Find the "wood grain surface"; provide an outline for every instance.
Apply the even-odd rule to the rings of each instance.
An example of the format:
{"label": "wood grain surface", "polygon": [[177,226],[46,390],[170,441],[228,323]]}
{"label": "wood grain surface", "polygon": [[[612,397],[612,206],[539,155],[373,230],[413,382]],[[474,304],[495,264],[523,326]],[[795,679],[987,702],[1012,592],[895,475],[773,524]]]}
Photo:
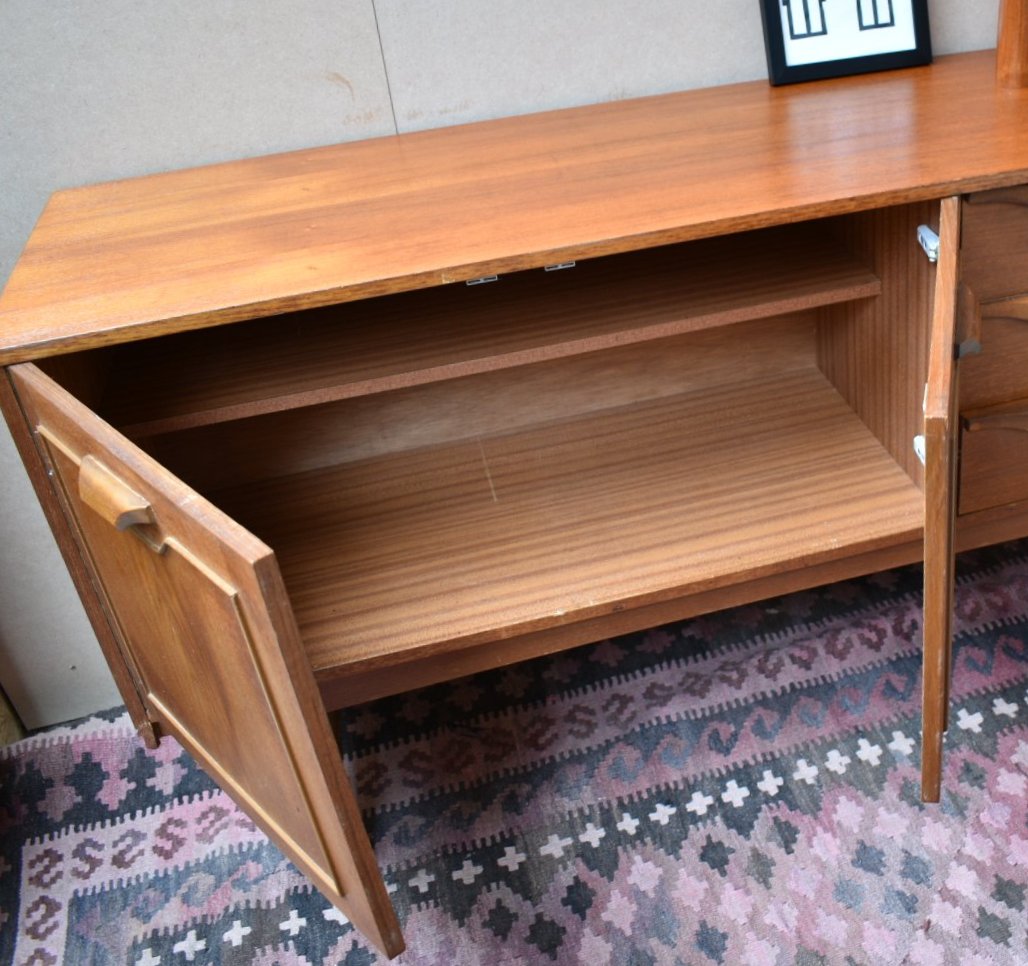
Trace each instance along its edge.
{"label": "wood grain surface", "polygon": [[[791,569],[782,569],[772,574],[661,602],[509,638],[488,646],[439,651],[420,658],[411,652],[403,665],[348,664],[319,673],[318,681],[323,700],[330,709],[336,709],[467,675],[618,635],[632,633],[705,614],[919,561],[924,551],[921,540],[912,540]],[[1013,528],[1019,521],[1004,520],[1002,525]],[[1028,533],[1028,519],[1021,524]]]}
{"label": "wood grain surface", "polygon": [[974,410],[1028,397],[1028,318],[1012,318],[1003,310],[986,303],[982,308],[981,339],[982,352],[960,359],[960,411]]}
{"label": "wood grain surface", "polygon": [[437,651],[488,642],[598,616],[912,539],[921,534],[922,494],[813,366],[803,369],[597,413],[501,435],[329,468],[217,494],[218,503],[275,546],[310,660],[317,674],[352,662],[399,663]]}
{"label": "wood grain surface", "polygon": [[1000,0],[997,43],[997,82],[1000,86],[1008,88],[1028,88],[1028,0]]}
{"label": "wood grain surface", "polygon": [[151,455],[202,492],[405,451],[503,433],[607,409],[723,385],[734,380],[749,380],[814,365],[814,320],[812,311],[773,319],[761,319],[529,365],[320,405],[147,437],[139,442]]}
{"label": "wood grain surface", "polygon": [[[169,475],[31,364],[14,367],[12,377],[42,447],[134,669],[142,683],[148,713],[185,746],[267,834],[375,944],[392,956],[404,948],[398,922],[385,890],[310,669],[304,657],[278,569],[270,549]],[[126,491],[141,496],[151,511],[148,523],[119,530],[113,509]],[[89,462],[102,464],[105,484],[97,513],[79,492],[96,493],[95,483],[83,488],[81,474]]]}
{"label": "wood grain surface", "polygon": [[940,252],[937,265],[924,399],[925,473],[924,506],[924,568],[923,681],[921,792],[923,801],[940,801],[943,735],[948,725],[950,679],[952,660],[952,624],[955,580],[954,531],[956,500],[958,366],[955,361],[958,270],[960,258],[961,201],[957,197],[942,199],[939,228]]}
{"label": "wood grain surface", "polygon": [[968,196],[963,204],[960,273],[961,281],[969,287],[978,301],[984,303],[1028,293],[1028,186],[1021,185],[1016,187],[975,193]]}
{"label": "wood grain surface", "polygon": [[994,407],[962,414],[965,428],[962,438],[960,472],[959,511],[966,513],[1028,499],[1028,397]]}
{"label": "wood grain surface", "polygon": [[61,554],[123,701],[140,738],[149,749],[157,748],[159,737],[144,707],[142,684],[132,667],[121,640],[112,622],[112,617],[99,593],[92,570],[75,535],[68,511],[50,477],[31,427],[11,381],[11,370],[7,369],[0,376],[0,408]]}
{"label": "wood grain surface", "polygon": [[235,327],[189,333],[135,345],[116,353],[100,409],[110,421],[134,438],[259,414],[416,386],[624,345],[879,294],[881,287],[876,276],[819,225],[797,225],[593,260],[559,271],[520,272],[481,286],[453,286],[368,300]]}
{"label": "wood grain surface", "polygon": [[996,89],[994,51],[938,58],[933,66],[778,88],[758,82],[613,103],[365,141],[60,192],[50,200],[0,301],[0,362],[148,336],[599,255],[1028,180],[1028,91]]}
{"label": "wood grain surface", "polygon": [[938,230],[939,204],[928,202],[886,208],[834,220],[834,227],[846,244],[872,268],[882,283],[880,298],[842,303],[823,309],[818,334],[818,356],[823,371],[891,454],[919,485],[923,485],[924,471],[913,450],[912,439],[923,431],[922,401],[927,371],[929,336],[936,271],[916,241],[918,225],[927,224]]}

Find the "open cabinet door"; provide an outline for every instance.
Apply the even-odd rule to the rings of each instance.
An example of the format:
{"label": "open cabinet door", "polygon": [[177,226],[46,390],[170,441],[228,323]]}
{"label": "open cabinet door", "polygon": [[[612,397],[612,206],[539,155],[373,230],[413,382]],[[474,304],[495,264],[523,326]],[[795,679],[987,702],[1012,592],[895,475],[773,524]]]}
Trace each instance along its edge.
{"label": "open cabinet door", "polygon": [[247,813],[364,935],[390,957],[403,950],[403,941],[296,628],[273,551],[153,461],[33,365],[25,364],[10,369],[14,386],[133,667],[148,713],[160,726],[176,736]]}
{"label": "open cabinet door", "polygon": [[948,714],[954,579],[954,526],[956,499],[957,446],[957,386],[956,347],[957,277],[960,242],[960,199],[953,197],[941,201],[939,249],[930,342],[928,376],[924,399],[925,483],[922,754],[922,800],[936,803],[940,798],[943,735],[948,725]]}

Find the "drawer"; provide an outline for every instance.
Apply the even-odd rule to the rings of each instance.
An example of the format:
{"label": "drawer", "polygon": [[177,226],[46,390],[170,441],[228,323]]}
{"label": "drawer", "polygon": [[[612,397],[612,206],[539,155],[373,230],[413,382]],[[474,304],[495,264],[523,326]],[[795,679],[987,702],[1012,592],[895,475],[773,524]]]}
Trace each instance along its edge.
{"label": "drawer", "polygon": [[981,302],[1028,292],[1028,185],[971,194],[965,197],[962,214],[961,279]]}
{"label": "drawer", "polygon": [[[980,354],[966,356],[960,363],[960,383],[959,390],[961,411],[976,410],[1028,397],[1028,319],[1015,318],[1004,313],[1017,309],[1001,308],[1003,303],[982,306],[981,337],[982,350]],[[1028,299],[1023,306],[1028,316]]]}
{"label": "drawer", "polygon": [[962,421],[960,476],[958,512],[962,514],[1028,499],[1028,399],[1021,399],[1011,403],[963,414]]}

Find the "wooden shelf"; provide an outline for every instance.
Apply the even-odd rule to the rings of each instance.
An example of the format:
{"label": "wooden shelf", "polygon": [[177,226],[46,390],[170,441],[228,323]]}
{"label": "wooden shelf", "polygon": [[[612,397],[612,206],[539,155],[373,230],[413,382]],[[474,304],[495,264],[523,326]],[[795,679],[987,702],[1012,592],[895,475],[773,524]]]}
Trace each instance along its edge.
{"label": "wooden shelf", "polygon": [[593,260],[569,270],[521,272],[483,286],[451,286],[426,292],[410,293],[250,323],[243,334],[237,327],[189,333],[130,347],[128,356],[110,367],[116,376],[99,408],[108,420],[135,438],[487,372],[720,325],[876,295],[881,288],[878,278],[816,226],[802,225]]}
{"label": "wooden shelf", "polygon": [[215,501],[275,548],[312,665],[322,679],[530,632],[853,554],[918,539],[923,517],[922,495],[818,371],[813,367],[643,403],[501,435],[324,469],[217,494]]}

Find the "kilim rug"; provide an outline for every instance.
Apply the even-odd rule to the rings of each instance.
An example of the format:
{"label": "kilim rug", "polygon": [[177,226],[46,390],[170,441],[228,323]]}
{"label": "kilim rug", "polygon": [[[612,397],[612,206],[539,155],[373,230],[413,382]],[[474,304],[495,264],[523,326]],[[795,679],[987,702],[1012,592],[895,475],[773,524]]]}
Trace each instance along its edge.
{"label": "kilim rug", "polygon": [[[338,729],[379,858],[410,947],[400,964],[872,964],[1024,964],[1028,955],[1028,542],[964,557],[958,592],[953,705],[941,806],[919,803],[919,569],[907,568],[642,633],[361,707],[339,717]],[[36,735],[0,753],[0,962],[23,964],[375,964],[379,958],[169,739],[153,754],[142,749],[118,710]]]}

